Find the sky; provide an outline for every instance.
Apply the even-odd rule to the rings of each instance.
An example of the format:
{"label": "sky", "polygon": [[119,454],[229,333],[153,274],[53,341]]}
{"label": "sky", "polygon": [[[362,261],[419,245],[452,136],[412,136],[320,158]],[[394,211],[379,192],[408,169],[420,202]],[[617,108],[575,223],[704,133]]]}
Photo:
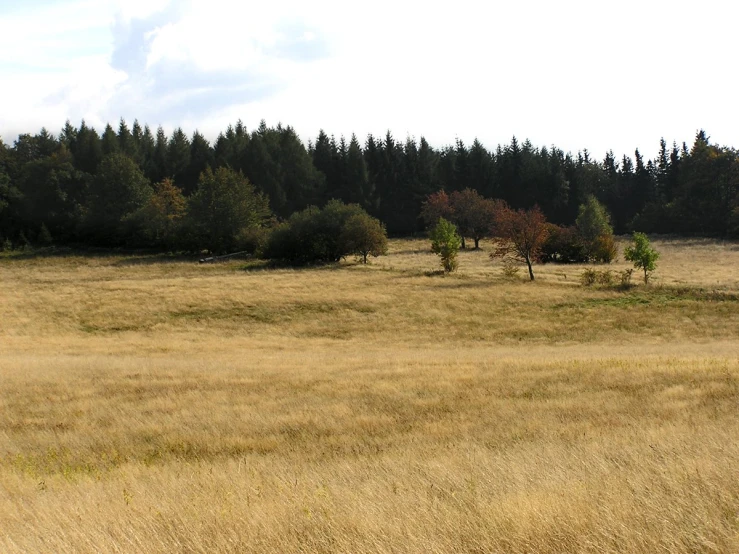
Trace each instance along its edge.
{"label": "sky", "polygon": [[251,130],[263,119],[270,125],[291,125],[306,142],[323,130],[338,137],[384,135],[389,129],[397,139],[425,137],[435,147],[478,139],[491,150],[515,136],[539,146],[555,145],[573,153],[586,148],[599,160],[610,148],[620,157],[638,147],[647,158],[656,156],[660,138],[691,144],[697,130],[704,128],[714,143],[739,147],[739,122],[735,25],[739,17],[739,4],[729,1],[633,0],[426,1],[404,0],[341,1],[113,0],[0,0],[0,137],[9,144],[21,133],[36,133],[44,126],[56,135],[68,118],[76,126],[83,119],[100,130],[109,122],[116,127],[120,118],[171,131],[178,126],[190,133],[197,129],[211,140],[239,119]]}

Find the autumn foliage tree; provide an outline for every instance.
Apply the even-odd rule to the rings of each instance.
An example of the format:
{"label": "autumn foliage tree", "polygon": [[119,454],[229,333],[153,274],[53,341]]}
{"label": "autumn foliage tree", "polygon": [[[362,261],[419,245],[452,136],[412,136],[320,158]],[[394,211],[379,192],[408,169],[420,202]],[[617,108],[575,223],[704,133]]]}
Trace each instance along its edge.
{"label": "autumn foliage tree", "polygon": [[140,212],[141,223],[146,239],[154,244],[172,248],[177,244],[181,230],[181,225],[187,212],[187,202],[180,188],[175,185],[172,179],[167,178],[155,185],[155,190]]}
{"label": "autumn foliage tree", "polygon": [[449,195],[445,191],[441,190],[428,196],[422,205],[421,212],[421,217],[428,229],[435,227],[440,218],[451,220],[453,219],[453,210],[451,204]]}
{"label": "autumn foliage tree", "polygon": [[461,248],[465,248],[465,237],[473,238],[475,249],[479,249],[479,241],[483,238],[490,235],[493,229],[496,210],[498,201],[485,198],[473,189],[467,188],[461,191],[453,191],[450,195],[441,190],[429,196],[423,205],[421,215],[427,227],[434,227],[439,219],[443,218],[453,223],[456,227],[461,239]]}
{"label": "autumn foliage tree", "polygon": [[497,206],[495,217],[495,229],[496,233],[495,250],[490,255],[491,259],[500,258],[511,256],[526,263],[528,268],[530,279],[534,280],[532,264],[540,258],[542,248],[548,235],[549,229],[545,216],[538,206],[528,210],[515,210],[502,203]]}

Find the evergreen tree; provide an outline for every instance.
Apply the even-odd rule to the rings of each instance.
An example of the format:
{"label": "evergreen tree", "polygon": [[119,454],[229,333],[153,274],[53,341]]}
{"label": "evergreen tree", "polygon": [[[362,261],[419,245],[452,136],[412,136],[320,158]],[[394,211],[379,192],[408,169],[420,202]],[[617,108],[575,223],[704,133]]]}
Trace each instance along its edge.
{"label": "evergreen tree", "polygon": [[109,156],[120,151],[120,144],[117,136],[111,125],[107,123],[101,141],[102,156],[106,157]]}
{"label": "evergreen tree", "polygon": [[173,133],[169,141],[167,152],[167,164],[168,174],[180,188],[184,188],[188,170],[190,165],[191,145],[187,136],[181,128],[177,128]]}
{"label": "evergreen tree", "polygon": [[73,152],[73,146],[77,139],[77,129],[73,126],[71,124],[69,120],[66,120],[65,124],[59,136],[59,143],[63,145],[69,152]]}
{"label": "evergreen tree", "polygon": [[190,195],[196,188],[200,175],[208,168],[214,166],[215,158],[213,150],[208,142],[203,135],[196,130],[194,133],[190,148],[190,152],[189,163],[183,179],[182,187],[186,195]]}
{"label": "evergreen tree", "polygon": [[40,157],[47,157],[52,155],[58,148],[59,144],[54,136],[48,132],[46,128],[42,127],[41,131],[35,138],[38,155]]}
{"label": "evergreen tree", "polygon": [[137,150],[133,136],[125,121],[122,117],[119,123],[119,127],[117,136],[118,140],[118,151],[123,154],[129,157],[133,160],[139,163]]}
{"label": "evergreen tree", "polygon": [[168,177],[174,176],[169,166],[169,142],[162,127],[160,125],[157,130],[151,165],[151,173],[148,177],[154,182],[160,182]]}
{"label": "evergreen tree", "polygon": [[[156,178],[158,174],[155,162],[155,158],[156,142],[149,126],[145,125],[137,144],[137,148],[140,159],[140,166],[146,177],[152,182],[158,182]],[[133,127],[136,128],[136,122]],[[136,141],[136,132],[134,136]]]}
{"label": "evergreen tree", "polygon": [[369,187],[369,177],[367,167],[361,147],[357,139],[356,135],[352,134],[347,153],[346,170],[346,176],[347,201],[351,203],[355,203],[364,207],[368,207],[371,194]]}

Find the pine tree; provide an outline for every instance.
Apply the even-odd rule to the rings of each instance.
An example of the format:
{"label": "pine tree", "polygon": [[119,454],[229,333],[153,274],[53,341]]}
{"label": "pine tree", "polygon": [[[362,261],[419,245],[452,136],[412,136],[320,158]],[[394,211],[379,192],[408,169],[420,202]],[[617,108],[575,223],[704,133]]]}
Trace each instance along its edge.
{"label": "pine tree", "polygon": [[169,167],[168,151],[169,149],[169,142],[162,127],[160,125],[157,130],[152,160],[152,170],[149,178],[154,182],[160,182],[165,178],[174,176]]}
{"label": "pine tree", "polygon": [[196,188],[201,174],[208,168],[214,166],[215,159],[213,150],[208,142],[203,135],[196,130],[193,135],[190,150],[190,160],[183,180],[182,187],[185,194],[190,195]]}
{"label": "pine tree", "polygon": [[120,144],[117,136],[111,125],[107,123],[101,141],[102,154],[105,157],[120,151]]}
{"label": "pine tree", "polygon": [[98,134],[94,128],[88,127],[83,119],[77,133],[76,139],[73,144],[72,152],[74,157],[74,164],[77,169],[91,175],[96,174],[103,157],[102,150],[102,143]]}
{"label": "pine tree", "polygon": [[120,118],[119,127],[117,136],[118,140],[118,151],[134,160],[137,164],[139,163],[137,151],[133,136],[127,125],[127,124],[123,118]]}
{"label": "pine tree", "polygon": [[358,204],[366,208],[369,204],[369,198],[371,194],[369,187],[369,179],[367,167],[361,147],[356,136],[352,134],[347,153],[347,160],[346,164],[347,178],[346,182],[348,202]]}
{"label": "pine tree", "polygon": [[167,166],[169,175],[173,178],[175,183],[182,188],[184,187],[188,169],[190,165],[191,144],[187,136],[181,128],[177,128],[173,133],[168,143],[167,156]]}

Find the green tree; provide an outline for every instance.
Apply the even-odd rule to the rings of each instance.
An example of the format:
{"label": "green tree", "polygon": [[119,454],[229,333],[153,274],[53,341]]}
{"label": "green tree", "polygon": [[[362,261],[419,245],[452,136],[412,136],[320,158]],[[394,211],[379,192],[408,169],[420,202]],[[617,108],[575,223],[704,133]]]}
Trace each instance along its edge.
{"label": "green tree", "polygon": [[96,174],[103,157],[101,140],[94,128],[88,127],[83,119],[81,124],[74,141],[73,140],[71,151],[73,155],[75,168],[90,175]]}
{"label": "green tree", "polygon": [[342,229],[340,241],[345,251],[362,257],[364,264],[367,264],[367,259],[368,255],[376,257],[387,253],[387,234],[385,229],[381,222],[375,218],[365,213],[361,213],[352,216],[347,220]]}
{"label": "green tree", "polygon": [[363,206],[367,206],[370,193],[369,188],[369,178],[366,164],[361,147],[357,139],[356,135],[352,134],[347,153],[347,165],[346,169],[347,179],[346,185],[348,200],[353,203],[357,203]]}
{"label": "green tree", "polygon": [[168,143],[167,158],[167,177],[171,177],[178,186],[184,188],[188,169],[191,159],[191,147],[190,140],[181,128],[177,128],[173,133]]}
{"label": "green tree", "polygon": [[193,138],[191,143],[189,164],[181,186],[185,194],[189,195],[196,189],[199,176],[209,167],[213,167],[214,163],[214,158],[213,151],[208,142],[203,135],[196,130],[193,135]]}
{"label": "green tree", "polygon": [[120,142],[114,130],[110,124],[107,124],[103,133],[101,140],[102,156],[109,156],[112,154],[120,152]]}
{"label": "green tree", "polygon": [[12,236],[16,231],[17,223],[16,216],[23,197],[19,190],[12,182],[8,173],[12,151],[7,148],[0,138],[0,248],[2,248],[2,244]]}
{"label": "green tree", "polygon": [[456,270],[458,265],[457,256],[461,243],[461,239],[454,224],[443,218],[440,217],[435,227],[431,230],[430,235],[432,243],[432,251],[440,256],[442,266],[445,272],[452,272]]}
{"label": "green tree", "polygon": [[198,248],[205,248],[212,252],[230,252],[238,241],[238,237],[243,231],[262,226],[271,214],[268,200],[264,195],[257,192],[254,186],[244,175],[229,168],[222,167],[213,172],[209,167],[201,175],[196,192],[189,199],[188,212],[189,228],[194,245]]}
{"label": "green tree", "polygon": [[57,152],[49,156],[23,164],[18,179],[18,187],[24,198],[23,205],[23,216],[26,224],[33,229],[39,229],[43,223],[55,238],[68,239],[73,233],[78,223],[82,205],[85,199],[87,182],[88,177],[75,169],[73,165],[73,157],[63,144]]}
{"label": "green tree", "polygon": [[634,263],[634,267],[638,269],[642,269],[644,273],[644,279],[645,285],[648,284],[649,278],[651,274],[656,268],[656,262],[659,258],[660,254],[652,247],[646,234],[638,232],[633,233],[633,244],[627,247],[624,251],[624,256],[626,260]]}
{"label": "green tree", "polygon": [[287,221],[272,232],[265,254],[269,258],[282,260],[297,264],[322,263],[336,262],[356,251],[347,239],[345,232],[347,223],[356,216],[368,215],[358,204],[346,204],[333,198],[322,210],[312,205],[302,211],[293,213]]}
{"label": "green tree", "polygon": [[584,203],[579,208],[579,213],[576,221],[576,225],[585,247],[586,254],[591,261],[611,262],[616,257],[615,245],[610,217],[606,209],[593,195],[589,195]]}
{"label": "green tree", "polygon": [[128,228],[126,220],[145,205],[152,193],[151,185],[134,161],[122,154],[115,153],[106,157],[102,162],[98,173],[92,184],[87,203],[87,212],[84,224],[93,241],[105,244],[122,243],[133,230]]}

